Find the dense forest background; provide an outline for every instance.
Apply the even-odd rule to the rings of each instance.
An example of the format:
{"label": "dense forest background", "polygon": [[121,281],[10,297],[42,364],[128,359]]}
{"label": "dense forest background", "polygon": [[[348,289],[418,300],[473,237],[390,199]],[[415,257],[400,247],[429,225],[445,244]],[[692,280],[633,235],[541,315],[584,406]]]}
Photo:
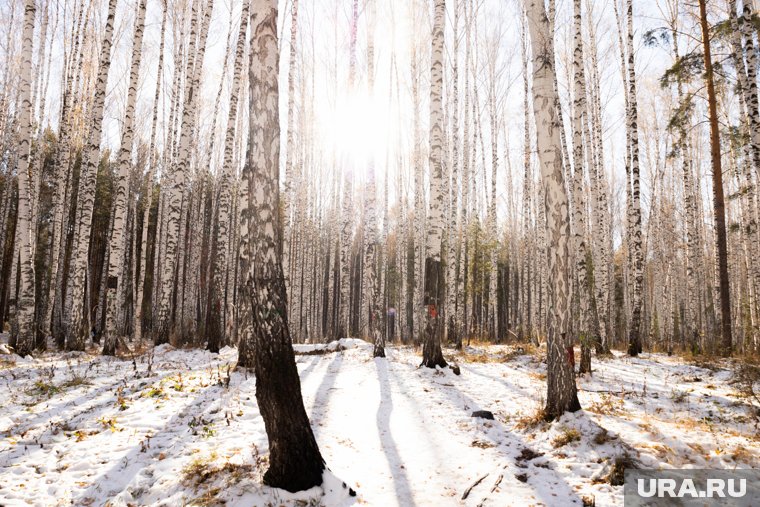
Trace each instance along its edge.
{"label": "dense forest background", "polygon": [[[459,343],[473,339],[542,341],[549,329],[553,280],[546,259],[552,245],[546,214],[547,184],[540,176],[539,145],[544,129],[535,127],[531,40],[522,3],[451,0],[445,6],[442,60],[440,185],[431,172],[431,37],[434,15],[427,2],[322,1],[304,4],[291,0],[280,5],[280,217],[288,317],[294,341],[323,341],[331,337],[369,336],[375,322],[386,340],[420,341],[425,319],[425,259],[433,242],[428,231],[440,228],[443,287],[438,304],[448,342]],[[64,2],[11,0],[3,5],[0,135],[2,162],[0,173],[0,317],[10,327],[32,321],[33,342],[23,341],[21,351],[47,347],[46,335],[67,349],[82,349],[91,335],[131,341],[147,335],[156,340],[218,348],[239,339],[242,172],[248,144],[248,3],[72,0]],[[760,149],[757,86],[757,20],[751,2],[710,1],[702,7],[673,0],[595,3],[575,0],[548,3],[564,191],[568,197],[569,333],[601,351],[635,342],[653,351],[757,351],[760,268],[757,232]],[[24,121],[24,73],[29,75],[29,124]]]}

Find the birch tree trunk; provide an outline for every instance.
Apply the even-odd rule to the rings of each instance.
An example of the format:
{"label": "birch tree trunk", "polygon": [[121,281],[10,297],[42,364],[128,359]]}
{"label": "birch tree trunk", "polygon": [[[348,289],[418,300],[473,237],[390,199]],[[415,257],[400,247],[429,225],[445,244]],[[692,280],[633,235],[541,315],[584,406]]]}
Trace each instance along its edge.
{"label": "birch tree trunk", "polygon": [[138,0],[133,42],[132,55],[127,101],[121,143],[119,151],[117,175],[116,180],[113,229],[108,246],[109,254],[107,286],[106,321],[103,351],[103,355],[115,355],[117,346],[116,313],[126,305],[124,299],[116,296],[120,285],[125,284],[124,275],[125,228],[127,220],[129,175],[132,155],[134,114],[142,51],[142,42],[145,22],[146,0]]}
{"label": "birch tree trunk", "polygon": [[578,279],[578,294],[580,302],[580,323],[578,331],[581,347],[581,362],[579,366],[579,373],[591,373],[591,361],[590,346],[592,342],[590,320],[590,315],[593,302],[593,291],[589,282],[592,277],[586,260],[590,258],[585,241],[586,230],[585,219],[586,206],[584,195],[584,172],[583,139],[586,105],[586,99],[581,11],[581,0],[573,0],[574,18],[574,42],[573,61],[574,79],[573,122],[572,126],[573,136],[574,198],[574,233],[576,252],[576,272]]}
{"label": "birch tree trunk", "polygon": [[633,294],[628,352],[632,356],[636,356],[642,352],[641,327],[641,320],[643,289],[643,263],[640,192],[639,145],[638,118],[633,37],[633,13],[632,0],[627,0],[628,38],[628,99],[630,150],[631,195],[632,201],[629,205],[631,216],[630,224],[632,228],[630,232],[631,240],[631,255],[633,271]]}
{"label": "birch tree trunk", "polygon": [[256,380],[256,396],[268,436],[270,453],[268,470],[264,475],[264,484],[294,492],[320,485],[325,465],[312,432],[302,399],[299,379],[287,321],[287,298],[282,267],[282,233],[279,210],[279,155],[280,139],[278,91],[277,1],[273,0],[257,0],[252,3],[251,24],[250,98],[250,130],[248,155],[243,177],[250,199],[250,208],[243,218],[242,234],[250,237],[252,261],[245,276],[245,297],[251,300]]}
{"label": "birch tree trunk", "polygon": [[448,217],[448,229],[446,273],[446,308],[444,314],[448,321],[447,342],[455,342],[457,347],[461,349],[460,322],[459,324],[457,305],[459,298],[459,285],[458,281],[460,248],[462,235],[458,221],[458,210],[460,142],[459,130],[460,126],[459,97],[459,32],[460,6],[461,0],[454,0],[454,13],[452,71],[452,106],[453,111],[451,144],[452,148],[451,165],[451,201]]}
{"label": "birch tree trunk", "polygon": [[443,195],[442,191],[443,179],[442,157],[443,145],[443,109],[442,105],[443,83],[443,59],[445,24],[445,0],[435,0],[435,8],[432,38],[431,85],[430,96],[430,152],[429,156],[430,174],[430,199],[426,246],[424,303],[427,317],[423,347],[423,365],[429,368],[443,367],[447,365],[441,349],[442,320],[439,315],[444,294],[445,274],[441,260],[443,232]]}
{"label": "birch tree trunk", "polygon": [[546,223],[549,236],[549,249],[548,264],[550,276],[552,316],[547,342],[547,352],[548,356],[546,417],[550,419],[557,418],[567,411],[573,412],[580,409],[573,369],[574,356],[569,328],[570,312],[570,290],[568,274],[570,228],[568,210],[568,200],[562,170],[562,154],[558,120],[559,100],[554,84],[553,51],[553,36],[549,28],[549,21],[542,0],[528,0],[526,7],[533,58],[533,103],[536,125],[538,152],[545,194]]}
{"label": "birch tree trunk", "polygon": [[105,32],[101,48],[89,137],[84,152],[77,199],[78,204],[75,224],[79,230],[73,247],[70,292],[71,308],[70,317],[66,331],[66,349],[71,350],[84,350],[85,342],[89,329],[84,329],[83,324],[86,316],[82,313],[86,310],[89,315],[89,301],[84,301],[85,292],[84,288],[88,261],[88,254],[91,234],[97,172],[100,159],[100,147],[104,106],[108,76],[111,60],[111,50],[116,4],[117,0],[109,0]]}
{"label": "birch tree trunk", "polygon": [[596,298],[600,337],[596,347],[597,354],[610,354],[608,337],[609,323],[609,253],[611,246],[611,233],[607,194],[607,186],[602,128],[602,114],[596,37],[592,11],[587,8],[587,18],[591,47],[591,70],[592,76],[591,97],[592,103],[590,108],[591,124],[591,135],[594,146],[594,168],[596,183],[595,187],[596,195],[597,231],[594,235],[596,241],[594,271],[594,280],[596,288]]}
{"label": "birch tree trunk", "polygon": [[[36,232],[36,226],[31,219],[32,212],[30,194],[33,175],[29,173],[32,132],[32,110],[31,93],[33,40],[36,8],[34,0],[25,0],[24,5],[23,40],[21,57],[22,61],[19,88],[20,109],[19,114],[19,137],[17,170],[18,192],[17,224],[19,244],[13,248],[18,248],[20,283],[18,287],[18,299],[16,303],[17,333],[15,340],[16,353],[23,357],[31,353],[34,347],[35,341],[34,315],[35,311],[35,278],[33,252],[33,237]],[[11,299],[16,296],[11,293]]]}
{"label": "birch tree trunk", "polygon": [[216,243],[217,247],[215,259],[213,280],[209,294],[206,330],[207,346],[210,351],[218,352],[225,339],[227,319],[225,280],[228,269],[228,250],[230,231],[230,218],[232,191],[233,165],[233,146],[236,133],[236,122],[238,111],[238,102],[242,78],[243,56],[248,18],[249,0],[243,2],[233,70],[233,78],[225,138],[224,155],[219,192],[218,225]]}
{"label": "birch tree trunk", "polygon": [[[158,164],[158,156],[155,145],[161,88],[163,73],[163,67],[165,40],[165,30],[167,18],[167,1],[163,1],[161,33],[159,48],[159,56],[156,87],[154,97],[153,115],[148,155],[148,171],[146,181],[146,199],[142,225],[140,256],[140,273],[137,277],[133,330],[135,341],[140,342],[142,337],[142,326],[144,289],[148,271],[147,264],[148,237],[150,212],[153,204],[154,186],[153,182],[155,169]],[[157,216],[154,243],[154,256],[158,253],[157,244],[160,237],[158,224],[161,220],[159,207],[157,205]],[[153,284],[157,283],[154,278]]]}
{"label": "birch tree trunk", "polygon": [[[180,238],[180,220],[182,213],[182,203],[191,154],[191,137],[194,135],[197,115],[197,97],[200,92],[200,81],[203,64],[209,22],[213,8],[213,0],[208,0],[201,28],[200,36],[196,37],[199,13],[197,4],[201,0],[194,0],[192,4],[192,17],[186,70],[185,99],[183,110],[179,143],[178,160],[172,169],[170,187],[167,194],[166,241],[166,248],[163,254],[163,262],[157,324],[155,332],[155,344],[168,343],[172,327],[171,306],[175,268],[178,263],[178,249]],[[199,46],[196,55],[196,41]]]}

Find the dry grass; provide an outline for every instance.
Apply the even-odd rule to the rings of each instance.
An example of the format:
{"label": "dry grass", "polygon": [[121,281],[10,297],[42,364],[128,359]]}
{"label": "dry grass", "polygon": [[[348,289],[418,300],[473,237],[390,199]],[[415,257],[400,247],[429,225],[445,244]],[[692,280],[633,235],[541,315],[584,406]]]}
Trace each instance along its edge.
{"label": "dry grass", "polygon": [[92,384],[85,375],[74,374],[72,377],[62,383],[61,386],[63,388],[70,388],[82,386],[88,386]]}
{"label": "dry grass", "polygon": [[690,353],[686,353],[683,358],[686,362],[692,365],[712,371],[716,371],[721,368],[719,360],[721,359],[710,356],[704,355],[695,355]]}
{"label": "dry grass", "polygon": [[545,426],[547,423],[547,415],[542,402],[535,410],[533,413],[517,418],[515,428],[523,430],[527,430]]}
{"label": "dry grass", "polygon": [[729,455],[734,462],[740,462],[755,466],[757,462],[755,455],[744,446],[737,445],[731,450]]}
{"label": "dry grass", "polygon": [[688,391],[684,391],[675,389],[673,389],[670,396],[671,399],[674,403],[679,404],[684,402],[688,399],[689,393]]}
{"label": "dry grass", "polygon": [[600,399],[591,403],[586,409],[587,411],[602,415],[618,415],[622,413],[624,402],[621,398],[606,393],[601,395]]}
{"label": "dry grass", "polygon": [[577,429],[573,428],[569,428],[565,427],[560,429],[560,434],[555,437],[552,441],[552,443],[555,448],[559,448],[576,441],[579,441],[581,438],[581,434]]}
{"label": "dry grass", "polygon": [[[131,359],[147,354],[152,349],[153,345],[151,341],[144,339],[138,342],[132,342],[128,344],[121,342],[117,350],[116,356],[123,360],[133,360]],[[128,346],[125,349],[124,345]]]}
{"label": "dry grass", "polygon": [[547,377],[546,373],[538,372],[529,372],[528,376],[533,379],[541,382],[546,381]]}
{"label": "dry grass", "polygon": [[500,354],[490,354],[484,351],[472,352],[461,351],[453,357],[460,362],[469,363],[479,363],[483,364],[488,363],[501,363],[505,361],[504,356]]}
{"label": "dry grass", "polygon": [[603,445],[612,440],[616,439],[617,437],[609,434],[608,430],[604,428],[600,428],[602,429],[594,436],[593,441],[596,445]]}
{"label": "dry grass", "polygon": [[[508,349],[503,349],[496,352],[488,352],[486,348],[495,344],[482,341],[475,341],[468,347],[470,350],[461,350],[454,356],[462,362],[475,363],[504,363],[512,361],[521,356],[527,355],[536,357],[540,352],[536,347],[528,343],[510,345]],[[480,350],[472,350],[476,347],[484,347]]]}
{"label": "dry grass", "polygon": [[654,443],[644,443],[636,444],[636,448],[643,449],[649,451],[660,460],[663,461],[670,462],[674,454],[673,449],[666,445],[659,443],[652,442]]}
{"label": "dry grass", "polygon": [[489,442],[484,441],[480,440],[474,440],[471,444],[472,447],[477,447],[483,449],[493,448],[495,445]]}
{"label": "dry grass", "polygon": [[[760,366],[748,361],[744,361],[738,366],[735,376],[736,380],[735,383],[740,397],[747,400],[752,407],[751,414],[757,422],[760,422]],[[757,408],[752,404],[758,404]]]}
{"label": "dry grass", "polygon": [[224,479],[227,485],[238,483],[244,478],[252,475],[254,470],[254,466],[250,464],[235,464],[228,461],[221,463],[218,462],[218,456],[216,452],[212,452],[211,454],[194,458],[182,471],[183,485],[197,487]]}
{"label": "dry grass", "polygon": [[34,387],[28,390],[26,394],[33,395],[43,395],[49,398],[63,391],[61,387],[57,386],[51,382],[49,382],[42,380],[38,380],[34,383]]}
{"label": "dry grass", "polygon": [[624,482],[624,473],[626,469],[635,469],[639,468],[639,464],[631,455],[626,452],[614,458],[607,480],[610,485],[617,486],[622,486]]}

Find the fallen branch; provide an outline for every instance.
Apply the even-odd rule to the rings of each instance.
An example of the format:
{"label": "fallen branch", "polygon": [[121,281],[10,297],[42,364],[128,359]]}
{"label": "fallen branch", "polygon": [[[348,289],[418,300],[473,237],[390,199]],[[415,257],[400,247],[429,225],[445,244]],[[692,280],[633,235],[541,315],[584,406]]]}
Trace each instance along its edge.
{"label": "fallen branch", "polygon": [[630,391],[623,391],[601,390],[593,390],[580,388],[581,391],[592,393],[601,393],[605,394],[622,395],[631,395],[635,394],[634,392]]}
{"label": "fallen branch", "polygon": [[329,350],[326,346],[323,348],[316,348],[311,350],[301,351],[294,349],[294,355],[303,355],[307,356],[316,355],[325,355],[340,352],[347,349],[339,345],[336,349]]}
{"label": "fallen branch", "polygon": [[500,474],[497,479],[495,483],[492,487],[490,491],[491,493],[495,492],[495,491],[500,484],[503,478],[503,474]]}
{"label": "fallen branch", "polygon": [[465,500],[469,495],[473,488],[474,488],[482,482],[489,474],[487,472],[486,474],[482,476],[466,489],[461,498],[461,500]]}

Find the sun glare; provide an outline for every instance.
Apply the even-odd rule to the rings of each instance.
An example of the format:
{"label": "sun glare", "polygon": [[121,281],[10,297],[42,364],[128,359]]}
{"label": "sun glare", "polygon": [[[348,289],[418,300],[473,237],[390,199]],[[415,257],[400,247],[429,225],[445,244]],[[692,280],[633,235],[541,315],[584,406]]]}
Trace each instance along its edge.
{"label": "sun glare", "polygon": [[388,109],[366,93],[353,93],[339,98],[334,108],[328,108],[323,114],[321,119],[323,140],[327,148],[333,150],[339,160],[359,172],[365,172],[372,163],[377,170],[379,158],[384,156],[388,141],[388,135],[390,127]]}

